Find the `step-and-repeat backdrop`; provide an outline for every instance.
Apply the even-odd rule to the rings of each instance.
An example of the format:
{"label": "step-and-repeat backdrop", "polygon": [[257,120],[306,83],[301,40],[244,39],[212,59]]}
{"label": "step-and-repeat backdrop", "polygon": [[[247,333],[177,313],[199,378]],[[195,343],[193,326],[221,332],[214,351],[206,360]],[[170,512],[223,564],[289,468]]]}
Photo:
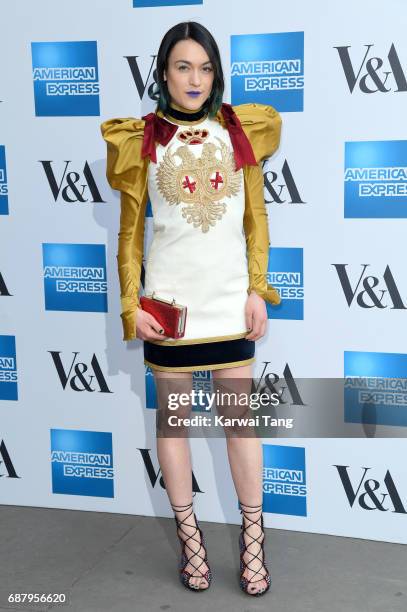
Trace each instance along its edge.
{"label": "step-and-repeat backdrop", "polygon": [[[277,287],[283,299],[280,307],[269,307],[268,334],[256,343],[255,377],[285,380],[290,404],[300,403],[292,383],[296,377],[349,379],[341,417],[349,436],[338,438],[277,436],[263,432],[265,526],[407,543],[407,472],[405,440],[392,434],[407,426],[405,373],[407,369],[407,292],[405,235],[407,211],[407,132],[405,120],[407,77],[406,6],[401,0],[327,3],[320,0],[271,4],[266,0],[254,0],[248,5],[215,1],[90,0],[65,3],[39,0],[27,3],[3,3],[1,10],[0,69],[0,254],[0,503],[5,504],[125,513],[154,516],[172,516],[156,456],[155,441],[156,396],[152,372],[144,366],[141,340],[123,343],[116,258],[120,199],[106,181],[106,147],[100,133],[100,122],[112,117],[140,117],[156,108],[156,54],[164,32],[180,21],[195,20],[209,28],[220,46],[226,83],[224,100],[233,104],[255,102],[273,105],[282,115],[283,127],[280,149],[264,165],[264,190],[271,236],[268,280]],[[191,438],[196,511],[201,520],[237,523],[241,522],[223,438]],[[200,389],[211,384],[211,373],[194,372],[194,382]],[[151,238],[151,207],[146,214],[146,249]]]}

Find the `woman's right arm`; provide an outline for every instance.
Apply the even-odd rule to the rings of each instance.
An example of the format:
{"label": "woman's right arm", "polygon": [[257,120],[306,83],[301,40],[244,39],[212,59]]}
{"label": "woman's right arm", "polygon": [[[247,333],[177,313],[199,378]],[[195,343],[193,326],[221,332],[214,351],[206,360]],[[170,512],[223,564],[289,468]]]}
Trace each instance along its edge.
{"label": "woman's right arm", "polygon": [[136,322],[137,310],[140,306],[139,297],[140,277],[143,257],[145,212],[148,199],[148,191],[147,186],[149,157],[142,158],[141,153],[144,131],[144,120],[131,118],[119,118],[108,120],[101,124],[102,135],[107,144],[107,157],[106,176],[111,187],[121,191],[120,228],[118,236],[118,247],[117,260],[120,288],[121,314],[123,329],[123,340],[128,341],[136,338]]}

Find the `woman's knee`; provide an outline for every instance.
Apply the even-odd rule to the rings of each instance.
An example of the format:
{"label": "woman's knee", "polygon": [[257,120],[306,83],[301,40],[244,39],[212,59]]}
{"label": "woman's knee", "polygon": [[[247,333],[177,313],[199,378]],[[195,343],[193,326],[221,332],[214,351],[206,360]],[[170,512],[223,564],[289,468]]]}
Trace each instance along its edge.
{"label": "woman's knee", "polygon": [[188,428],[184,425],[183,420],[189,418],[191,413],[191,408],[192,372],[163,372],[154,370],[157,396],[157,410],[156,417],[157,435],[164,437],[188,437]]}

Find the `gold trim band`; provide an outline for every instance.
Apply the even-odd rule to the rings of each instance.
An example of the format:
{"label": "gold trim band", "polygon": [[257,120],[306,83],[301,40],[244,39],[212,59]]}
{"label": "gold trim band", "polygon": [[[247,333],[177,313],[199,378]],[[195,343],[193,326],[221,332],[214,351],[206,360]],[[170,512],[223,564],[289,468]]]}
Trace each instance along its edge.
{"label": "gold trim band", "polygon": [[196,338],[188,340],[180,339],[168,340],[149,340],[148,342],[159,345],[184,345],[193,344],[214,342],[230,340],[242,338],[247,336],[249,332],[247,331],[236,334],[224,336],[220,336],[201,338]]}

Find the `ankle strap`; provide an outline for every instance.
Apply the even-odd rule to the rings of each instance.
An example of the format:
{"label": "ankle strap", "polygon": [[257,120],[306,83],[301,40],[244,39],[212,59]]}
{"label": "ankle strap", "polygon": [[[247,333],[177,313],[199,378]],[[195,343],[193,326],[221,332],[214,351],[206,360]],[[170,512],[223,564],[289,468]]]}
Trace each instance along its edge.
{"label": "ankle strap", "polygon": [[193,502],[183,505],[175,505],[170,502],[171,507],[177,512],[180,512],[185,511],[193,506]]}
{"label": "ankle strap", "polygon": [[[262,504],[255,506],[251,506],[247,504],[243,504],[239,499],[240,512],[251,514],[249,513],[255,513],[261,511],[263,507],[263,504]],[[255,510],[247,510],[242,508],[242,504],[243,506],[247,506],[249,508],[255,508]]]}

